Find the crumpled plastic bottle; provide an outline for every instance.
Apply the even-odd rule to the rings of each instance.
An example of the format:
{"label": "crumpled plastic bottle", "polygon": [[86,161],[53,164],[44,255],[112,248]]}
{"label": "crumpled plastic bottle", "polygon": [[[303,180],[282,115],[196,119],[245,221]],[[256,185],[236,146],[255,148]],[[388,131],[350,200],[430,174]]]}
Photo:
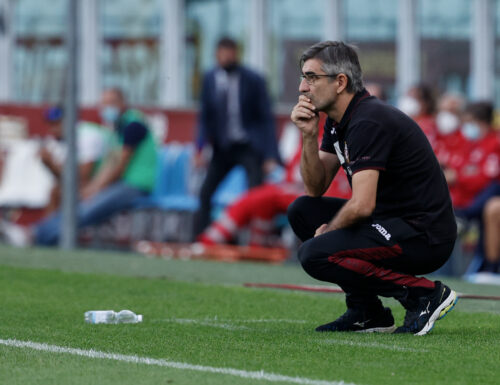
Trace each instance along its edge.
{"label": "crumpled plastic bottle", "polygon": [[107,324],[130,323],[137,323],[142,322],[143,318],[141,314],[138,315],[133,312],[129,310],[122,310],[118,312],[111,310],[94,310],[85,312],[84,316],[85,322],[92,324],[100,324],[102,323]]}

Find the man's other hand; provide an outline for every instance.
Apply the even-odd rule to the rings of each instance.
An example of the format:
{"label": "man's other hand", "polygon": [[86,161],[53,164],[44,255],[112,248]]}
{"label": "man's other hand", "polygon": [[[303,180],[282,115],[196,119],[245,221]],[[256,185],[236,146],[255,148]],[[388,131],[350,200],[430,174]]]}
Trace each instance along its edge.
{"label": "man's other hand", "polygon": [[314,237],[316,237],[325,233],[329,231],[328,226],[328,224],[322,224],[321,226],[317,228],[315,233]]}

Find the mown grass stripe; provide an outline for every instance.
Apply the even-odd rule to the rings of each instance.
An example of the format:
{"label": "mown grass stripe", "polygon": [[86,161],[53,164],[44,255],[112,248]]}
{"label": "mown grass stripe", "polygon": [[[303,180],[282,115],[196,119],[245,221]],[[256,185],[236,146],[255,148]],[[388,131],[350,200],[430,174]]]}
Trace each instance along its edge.
{"label": "mown grass stripe", "polygon": [[321,343],[339,345],[343,345],[359,347],[370,348],[382,349],[392,351],[412,352],[419,353],[428,353],[430,350],[412,348],[376,343],[359,342],[342,340],[330,339],[322,340]]}
{"label": "mown grass stripe", "polygon": [[85,350],[29,341],[22,341],[14,339],[0,339],[0,344],[11,347],[26,348],[53,353],[68,354],[90,358],[107,359],[124,362],[173,368],[183,370],[187,370],[228,375],[249,379],[261,380],[272,382],[285,382],[297,384],[312,385],[356,385],[351,383],[349,384],[342,381],[333,381],[317,380],[300,377],[294,377],[260,371],[247,371],[238,369],[214,367],[165,360],[131,355],[126,355],[90,350]]}

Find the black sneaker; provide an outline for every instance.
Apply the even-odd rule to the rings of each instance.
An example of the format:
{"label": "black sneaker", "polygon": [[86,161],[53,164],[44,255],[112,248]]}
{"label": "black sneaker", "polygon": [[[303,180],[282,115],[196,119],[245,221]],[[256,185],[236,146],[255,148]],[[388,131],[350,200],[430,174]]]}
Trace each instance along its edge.
{"label": "black sneaker", "polygon": [[319,332],[351,331],[360,332],[378,332],[393,333],[396,327],[390,308],[385,308],[377,313],[369,314],[363,309],[348,308],[346,312],[336,320],[330,323],[319,326],[315,330]]}
{"label": "black sneaker", "polygon": [[436,287],[434,291],[428,296],[418,298],[418,303],[415,309],[408,309],[405,316],[404,325],[397,328],[393,333],[412,333],[415,335],[424,335],[430,332],[432,329],[436,320],[443,318],[448,312],[452,310],[458,300],[456,293],[447,286],[438,281],[435,282]]}

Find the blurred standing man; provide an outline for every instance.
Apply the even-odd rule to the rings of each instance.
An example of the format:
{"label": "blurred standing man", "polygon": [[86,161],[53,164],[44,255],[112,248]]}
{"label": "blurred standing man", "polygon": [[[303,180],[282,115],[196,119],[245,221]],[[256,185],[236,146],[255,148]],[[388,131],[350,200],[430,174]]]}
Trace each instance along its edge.
{"label": "blurred standing man", "polygon": [[234,166],[240,164],[246,169],[249,187],[254,187],[262,183],[264,173],[269,173],[279,159],[274,121],[264,78],[238,63],[237,42],[228,38],[222,38],[218,43],[216,53],[217,67],[206,74],[203,80],[201,96],[201,110],[199,116],[199,129],[197,142],[198,150],[197,163],[200,164],[201,150],[206,143],[211,144],[213,153],[200,194],[200,207],[195,223],[194,236],[199,234],[210,224],[211,198],[220,183]]}
{"label": "blurred standing man", "polygon": [[[136,110],[126,108],[124,97],[120,89],[108,89],[103,92],[100,111],[103,122],[114,129],[114,135],[112,147],[108,156],[99,169],[96,175],[80,192],[82,201],[78,206],[77,214],[78,228],[99,223],[110,217],[119,211],[131,208],[136,198],[148,193],[152,190],[155,181],[157,157],[156,152],[156,145],[142,113]],[[4,233],[9,243],[18,246],[25,246],[30,244],[55,245],[59,241],[61,222],[61,213],[57,211],[42,221],[29,228],[23,228],[12,224],[3,226]]]}
{"label": "blurred standing man", "polygon": [[[373,97],[363,87],[362,74],[357,55],[354,48],[341,42],[327,41],[313,45],[301,56],[302,76],[299,100],[291,115],[292,120],[302,132],[303,142],[301,169],[308,196],[299,197],[289,208],[289,220],[295,232],[304,243],[300,248],[298,256],[306,272],[316,279],[339,284],[346,293],[347,312],[335,321],[318,327],[316,331],[365,331],[393,332],[395,327],[390,308],[384,308],[378,296],[394,297],[407,309],[404,325],[396,329],[396,333],[426,334],[431,330],[436,320],[444,316],[455,304],[457,297],[455,292],[439,281],[434,282],[414,275],[433,272],[445,263],[452,251],[457,231],[447,184],[427,139],[416,123],[403,113]],[[352,189],[352,199],[346,200],[322,197],[340,167],[344,169]],[[327,114],[322,143],[318,152],[318,132],[319,110]]]}

